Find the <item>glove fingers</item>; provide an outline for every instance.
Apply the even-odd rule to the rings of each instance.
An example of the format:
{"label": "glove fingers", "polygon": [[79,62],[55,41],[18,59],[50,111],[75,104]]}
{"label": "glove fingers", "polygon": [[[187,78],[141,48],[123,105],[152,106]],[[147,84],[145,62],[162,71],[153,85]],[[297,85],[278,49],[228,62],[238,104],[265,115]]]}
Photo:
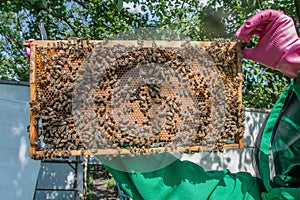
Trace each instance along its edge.
{"label": "glove fingers", "polygon": [[267,25],[284,12],[275,10],[268,9],[269,10],[265,10],[253,16],[248,20],[240,27],[236,33],[237,40],[238,39],[239,39],[249,42],[251,37],[256,30],[258,30],[262,32]]}
{"label": "glove fingers", "polygon": [[253,61],[257,61],[255,57],[256,54],[257,56],[257,53],[255,54],[256,49],[254,48],[246,48],[242,50],[242,54],[243,58],[253,60]]}

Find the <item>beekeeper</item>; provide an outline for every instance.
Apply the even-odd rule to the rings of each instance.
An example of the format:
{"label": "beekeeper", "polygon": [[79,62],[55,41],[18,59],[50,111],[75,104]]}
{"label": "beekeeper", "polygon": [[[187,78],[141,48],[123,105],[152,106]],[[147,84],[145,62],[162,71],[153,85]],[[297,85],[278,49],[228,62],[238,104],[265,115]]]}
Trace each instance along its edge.
{"label": "beekeeper", "polygon": [[[280,71],[294,80],[281,96],[276,103],[264,125],[257,139],[255,151],[255,164],[257,173],[257,177],[253,177],[249,173],[243,172],[233,174],[227,170],[206,172],[201,166],[188,161],[181,161],[176,159],[165,167],[153,171],[145,172],[129,171],[136,165],[142,165],[146,166],[155,163],[162,163],[175,157],[171,154],[166,153],[147,157],[135,157],[117,160],[119,164],[127,167],[128,171],[120,170],[111,167],[113,162],[116,162],[117,158],[104,162],[109,170],[128,195],[135,199],[155,200],[210,199],[234,199],[238,200],[243,199],[300,199],[300,88],[300,84],[297,78],[300,67],[300,41],[293,20],[281,11],[273,10],[265,10],[258,13],[245,22],[236,33],[237,39],[249,42],[251,37],[256,34],[259,38],[259,42],[255,47],[243,50],[243,57],[257,62]],[[270,170],[272,165],[275,170]]]}

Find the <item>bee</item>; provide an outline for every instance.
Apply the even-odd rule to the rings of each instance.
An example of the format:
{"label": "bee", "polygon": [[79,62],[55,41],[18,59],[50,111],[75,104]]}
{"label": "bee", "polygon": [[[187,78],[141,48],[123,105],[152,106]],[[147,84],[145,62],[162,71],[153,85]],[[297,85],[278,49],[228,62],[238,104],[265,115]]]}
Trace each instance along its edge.
{"label": "bee", "polygon": [[41,57],[41,62],[43,63],[47,63],[48,61],[47,57],[45,56],[43,57]]}
{"label": "bee", "polygon": [[152,42],[152,48],[157,48],[157,45],[154,39]]}
{"label": "bee", "polygon": [[103,39],[102,42],[103,45],[107,45],[109,41],[107,40],[109,39]]}
{"label": "bee", "polygon": [[144,43],[144,41],[142,40],[137,40],[137,44],[139,47],[143,47]]}

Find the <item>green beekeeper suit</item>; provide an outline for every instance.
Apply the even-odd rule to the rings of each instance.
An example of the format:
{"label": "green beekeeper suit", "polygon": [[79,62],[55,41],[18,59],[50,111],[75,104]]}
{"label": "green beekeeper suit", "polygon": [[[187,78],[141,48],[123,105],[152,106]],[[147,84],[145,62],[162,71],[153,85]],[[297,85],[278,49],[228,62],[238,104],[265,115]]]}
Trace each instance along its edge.
{"label": "green beekeeper suit", "polygon": [[[169,153],[156,154],[158,155],[118,158],[114,158],[109,161],[103,158],[99,158],[106,166],[107,168],[125,192],[135,200],[141,199],[158,200],[165,200],[169,199],[173,200],[180,199],[220,199],[221,196],[224,199],[260,199],[260,187],[256,178],[253,177],[248,173],[243,172],[235,174],[230,173],[228,170],[216,171],[206,171],[200,166],[189,161],[181,161]],[[135,172],[135,170],[139,171],[139,168],[152,163],[160,163],[164,166],[164,160],[168,161],[171,159],[176,159],[165,167],[149,172]],[[122,170],[115,169],[109,166],[114,166],[113,162],[121,162],[126,167]],[[126,173],[125,168],[128,170]]]}

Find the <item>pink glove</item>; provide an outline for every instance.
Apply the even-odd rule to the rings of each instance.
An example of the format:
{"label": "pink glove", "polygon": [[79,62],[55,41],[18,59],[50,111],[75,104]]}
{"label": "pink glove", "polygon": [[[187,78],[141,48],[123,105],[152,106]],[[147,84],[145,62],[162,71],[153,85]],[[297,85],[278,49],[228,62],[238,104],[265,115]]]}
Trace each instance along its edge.
{"label": "pink glove", "polygon": [[249,42],[251,37],[255,35],[259,36],[259,41],[257,45],[253,48],[244,49],[242,53],[244,58],[253,60],[262,64],[280,71],[286,75],[292,78],[296,77],[298,72],[300,69],[300,41],[296,31],[294,22],[293,22],[292,18],[286,15],[281,11],[273,10],[270,9],[260,12],[253,16],[249,19],[240,27],[236,33],[237,39],[243,40]]}
{"label": "pink glove", "polygon": [[30,45],[32,41],[33,43],[34,39],[30,39],[25,41],[26,42],[25,46],[26,50],[26,55],[28,60],[30,61]]}

